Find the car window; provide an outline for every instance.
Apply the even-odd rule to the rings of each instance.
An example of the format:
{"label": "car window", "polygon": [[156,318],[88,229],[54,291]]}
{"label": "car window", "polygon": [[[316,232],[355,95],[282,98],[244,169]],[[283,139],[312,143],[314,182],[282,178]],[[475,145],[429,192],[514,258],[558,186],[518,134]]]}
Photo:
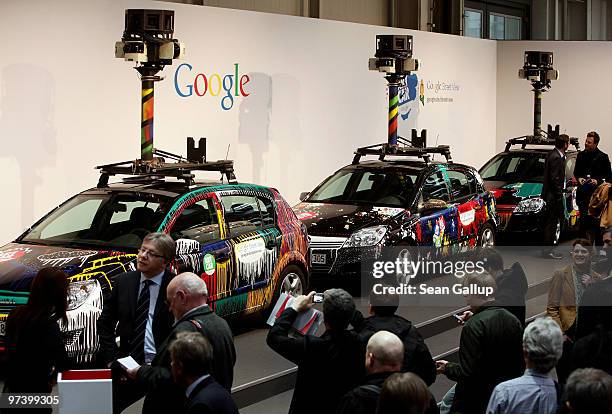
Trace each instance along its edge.
{"label": "car window", "polygon": [[543,177],[545,162],[545,154],[535,153],[505,153],[499,155],[482,168],[481,176],[485,180],[516,182],[524,181],[541,182]]}
{"label": "car window", "polygon": [[473,183],[471,185],[467,174],[462,172],[453,170],[448,170],[447,173],[451,188],[451,192],[453,200],[462,199],[471,196],[475,193],[475,187]]}
{"label": "car window", "polygon": [[88,229],[91,227],[95,215],[102,203],[102,199],[84,199],[81,203],[77,203],[65,214],[59,216],[42,229],[39,236],[44,239],[50,239],[59,236],[73,233]]}
{"label": "car window", "polygon": [[262,220],[262,224],[264,227],[270,225],[274,225],[275,221],[274,208],[273,202],[266,198],[262,197],[258,197],[257,200],[259,209],[261,213]]}
{"label": "car window", "polygon": [[351,204],[371,204],[383,206],[404,207],[414,198],[415,188],[414,183],[417,177],[417,172],[413,170],[384,168],[356,169],[339,171],[325,182],[308,197],[307,202],[321,202]]}
{"label": "car window", "polygon": [[569,178],[573,177],[573,173],[575,165],[576,159],[575,157],[567,157],[566,162],[565,178]]}
{"label": "car window", "polygon": [[220,239],[219,225],[215,208],[212,199],[207,198],[185,208],[180,216],[176,220],[170,231],[171,236],[175,239],[181,238],[195,240],[203,244]]}
{"label": "car window", "polygon": [[104,194],[80,194],[72,198],[51,213],[35,226],[24,236],[22,240],[51,245],[99,246],[122,249],[129,248],[138,248],[147,233],[156,230],[167,213],[167,209],[174,201],[169,197],[156,194],[120,191],[116,192],[112,191]]}
{"label": "car window", "polygon": [[262,227],[262,219],[258,204],[258,200],[256,197],[243,195],[228,195],[220,197],[225,213],[225,219],[231,238],[245,233],[254,231]]}
{"label": "car window", "polygon": [[421,194],[422,202],[426,202],[435,199],[444,201],[448,201],[450,200],[447,187],[443,177],[439,171],[428,176],[425,180],[423,185]]}

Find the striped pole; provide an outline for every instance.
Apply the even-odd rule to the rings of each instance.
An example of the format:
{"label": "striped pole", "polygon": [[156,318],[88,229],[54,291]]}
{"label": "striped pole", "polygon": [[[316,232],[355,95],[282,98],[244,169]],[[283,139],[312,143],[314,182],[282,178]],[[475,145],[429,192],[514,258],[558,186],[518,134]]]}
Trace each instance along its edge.
{"label": "striped pole", "polygon": [[398,116],[398,103],[399,99],[398,88],[399,84],[394,82],[389,82],[389,113],[388,136],[388,144],[391,146],[397,146],[397,138]]}
{"label": "striped pole", "polygon": [[141,123],[141,160],[150,161],[153,159],[153,141],[154,135],[153,131],[154,121],[154,81],[152,77],[143,76],[141,81],[142,89]]}

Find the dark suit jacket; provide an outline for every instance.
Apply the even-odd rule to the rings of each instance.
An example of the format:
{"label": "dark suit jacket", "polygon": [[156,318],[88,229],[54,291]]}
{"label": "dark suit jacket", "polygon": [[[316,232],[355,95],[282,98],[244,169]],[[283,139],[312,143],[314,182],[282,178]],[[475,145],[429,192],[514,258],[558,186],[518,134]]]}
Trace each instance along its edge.
{"label": "dark suit jacket", "polygon": [[[103,310],[97,322],[97,326],[100,343],[100,349],[98,360],[105,364],[121,357],[127,356],[131,350],[131,342],[133,338],[134,321],[141,273],[137,271],[123,273],[117,276],[110,297],[105,300]],[[160,346],[171,330],[173,323],[173,318],[165,302],[166,289],[174,274],[167,269],[163,276],[156,304],[152,329],[157,352],[159,353]],[[115,336],[120,336],[120,347],[116,346]]]}
{"label": "dark suit jacket", "polygon": [[186,406],[186,414],[238,414],[238,410],[229,392],[218,383],[210,376],[197,385],[191,393],[188,398]]}
{"label": "dark suit jacket", "polygon": [[[169,335],[157,350],[157,354],[150,366],[145,364],[138,370],[137,381],[146,391],[146,395],[142,413],[174,412],[177,407],[182,407],[184,403],[184,391],[175,384],[172,377],[170,367],[171,357],[168,348],[179,332],[201,332],[205,335],[212,345],[213,355],[211,374],[219,384],[229,391],[233,381],[233,368],[236,358],[236,353],[231,330],[225,320],[214,313],[207,305],[187,312],[180,320],[175,323]],[[202,327],[202,332],[191,321],[196,319]]]}
{"label": "dark suit jacket", "polygon": [[576,335],[577,339],[584,337],[596,332],[598,325],[602,325],[602,328],[606,331],[612,331],[612,279],[610,277],[594,283],[587,287],[582,297],[582,302],[579,304]]}
{"label": "dark suit jacket", "polygon": [[555,148],[549,152],[545,162],[543,182],[542,197],[546,202],[557,201],[562,199],[565,177],[565,163],[558,150]]}
{"label": "dark suit jacket", "polygon": [[267,340],[268,345],[278,353],[298,366],[296,383],[289,412],[291,414],[316,412],[317,414],[334,413],[342,396],[360,383],[365,373],[364,362],[364,350],[358,337],[355,332],[346,330],[338,332],[332,331],[327,331],[320,337],[309,335],[299,338],[289,337],[290,329],[298,314],[294,309],[289,308],[282,313],[268,333]]}

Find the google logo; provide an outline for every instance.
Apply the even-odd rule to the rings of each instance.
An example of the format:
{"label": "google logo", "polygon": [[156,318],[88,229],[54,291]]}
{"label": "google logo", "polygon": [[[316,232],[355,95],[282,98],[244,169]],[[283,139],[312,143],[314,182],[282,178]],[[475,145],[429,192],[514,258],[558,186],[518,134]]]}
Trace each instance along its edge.
{"label": "google logo", "polygon": [[[174,76],[174,85],[176,92],[180,97],[187,98],[195,95],[201,98],[207,94],[215,97],[220,95],[223,90],[223,96],[220,101],[221,106],[223,110],[229,110],[233,107],[234,101],[234,97],[243,96],[245,97],[251,95],[245,91],[244,87],[249,83],[250,79],[246,74],[239,77],[239,63],[234,64],[234,73],[222,75],[215,73],[207,75],[203,73],[198,73],[194,76],[192,64],[183,63],[176,68]],[[180,76],[189,78],[188,82],[179,82]]]}

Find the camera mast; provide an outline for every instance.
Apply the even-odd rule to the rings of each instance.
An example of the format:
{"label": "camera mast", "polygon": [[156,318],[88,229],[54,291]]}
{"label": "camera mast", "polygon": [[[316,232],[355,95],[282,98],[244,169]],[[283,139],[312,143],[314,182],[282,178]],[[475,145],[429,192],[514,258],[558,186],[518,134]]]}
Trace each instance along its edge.
{"label": "camera mast", "polygon": [[551,80],[557,80],[559,77],[559,72],[553,68],[553,52],[529,51],[525,51],[524,58],[524,66],[520,69],[518,74],[520,79],[526,79],[530,81],[533,88],[534,96],[534,137],[538,138],[542,138],[541,117],[541,113],[543,92],[547,91],[551,86]]}
{"label": "camera mast", "polygon": [[166,66],[172,64],[172,60],[184,56],[185,46],[173,37],[174,11],[166,10],[129,9],[125,10],[125,27],[121,41],[115,43],[115,57],[136,62],[135,68],[141,76],[141,161],[146,162],[152,162],[154,150],[154,84],[164,78],[156,75]]}
{"label": "camera mast", "polygon": [[389,97],[388,138],[388,150],[392,152],[396,152],[398,147],[398,138],[397,134],[398,124],[399,88],[405,81],[406,76],[413,71],[417,71],[419,66],[419,61],[416,59],[412,59],[412,44],[413,38],[409,35],[376,35],[376,50],[375,57],[369,59],[369,70],[383,72],[388,83]]}

